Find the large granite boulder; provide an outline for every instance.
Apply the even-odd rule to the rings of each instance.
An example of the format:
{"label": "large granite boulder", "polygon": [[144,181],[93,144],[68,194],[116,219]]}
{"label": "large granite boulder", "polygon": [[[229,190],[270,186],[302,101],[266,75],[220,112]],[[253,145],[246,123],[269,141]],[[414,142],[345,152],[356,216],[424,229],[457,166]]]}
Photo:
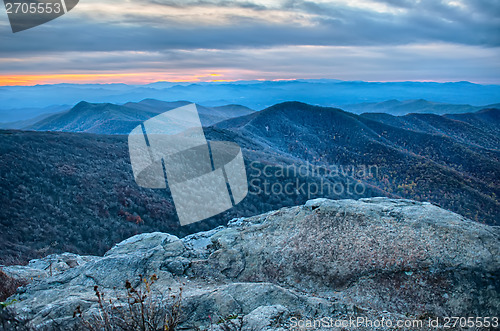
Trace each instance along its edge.
{"label": "large granite boulder", "polygon": [[96,310],[95,285],[105,294],[121,289],[128,280],[133,287],[145,286],[138,276],[155,275],[157,279],[152,288],[159,292],[184,290],[178,324],[180,329],[201,329],[282,330],[291,329],[295,320],[311,321],[323,318],[346,319],[362,316],[374,319],[420,319],[448,316],[498,316],[500,305],[500,229],[477,223],[428,203],[384,198],[371,198],[358,200],[312,200],[301,206],[286,208],[253,217],[235,219],[226,226],[180,238],[164,233],[152,233],[135,236],[116,245],[102,257],[84,257],[71,267],[58,269],[57,273],[34,278],[30,284],[19,289],[14,307],[19,314],[32,320],[32,324],[40,329],[74,329],[79,321],[72,315],[77,307],[84,311]]}

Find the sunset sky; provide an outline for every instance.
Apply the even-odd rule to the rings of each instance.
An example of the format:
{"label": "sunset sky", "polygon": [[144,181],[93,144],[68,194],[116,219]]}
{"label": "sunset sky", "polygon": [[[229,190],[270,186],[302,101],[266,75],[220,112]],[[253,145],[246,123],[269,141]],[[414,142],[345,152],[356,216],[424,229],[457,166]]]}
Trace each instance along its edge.
{"label": "sunset sky", "polygon": [[39,27],[13,34],[4,8],[0,12],[0,85],[28,85],[54,83],[122,83],[140,84],[158,81],[214,81],[264,79],[331,78],[345,80],[386,81],[466,81],[500,85],[500,1],[494,0],[282,0],[80,0],[79,4],[66,15]]}

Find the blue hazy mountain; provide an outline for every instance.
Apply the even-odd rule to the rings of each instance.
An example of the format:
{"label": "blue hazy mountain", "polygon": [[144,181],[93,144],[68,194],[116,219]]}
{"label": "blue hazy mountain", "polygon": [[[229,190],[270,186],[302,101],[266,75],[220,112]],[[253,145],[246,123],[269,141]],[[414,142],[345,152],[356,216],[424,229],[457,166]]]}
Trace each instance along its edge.
{"label": "blue hazy mountain", "polygon": [[[84,132],[106,134],[127,134],[143,121],[169,110],[189,104],[191,102],[185,101],[167,102],[151,99],[146,99],[138,103],[130,102],[123,105],[119,105],[108,103],[90,103],[82,101],[68,111],[55,114],[22,128],[28,130],[49,131]],[[198,105],[197,106],[201,121],[203,126],[208,126],[224,120],[253,113],[254,111],[246,107],[238,105],[230,105],[215,107],[206,107]]]}
{"label": "blue hazy mountain", "polygon": [[381,102],[367,103],[362,103],[342,106],[342,109],[358,114],[365,113],[385,113],[393,115],[404,115],[412,113],[448,114],[472,113],[485,108],[500,108],[500,104],[494,104],[482,106],[473,106],[469,104],[454,104],[433,102],[422,99],[416,100],[407,100],[403,101],[395,100],[389,100]]}
{"label": "blue hazy mountain", "polygon": [[454,117],[459,116],[464,120],[429,114],[415,114],[398,117],[386,114],[373,114],[357,115],[335,108],[321,107],[295,102],[286,102],[249,115],[228,120],[214,125],[217,129],[233,132],[233,138],[242,146],[265,153],[279,153],[292,159],[327,165],[350,164],[376,165],[385,178],[373,184],[380,189],[404,197],[434,202],[472,218],[481,213],[488,222],[499,223],[500,204],[496,198],[500,193],[500,136],[481,124],[487,119],[492,127],[498,127],[500,123],[500,109],[490,109],[470,114],[450,115]]}
{"label": "blue hazy mountain", "polygon": [[[423,99],[439,103],[479,106],[500,103],[500,85],[483,85],[466,82],[443,83],[427,82],[373,82],[326,80],[293,80],[291,81],[250,81],[189,84],[185,83],[158,82],[146,85],[104,84],[66,84],[27,86],[0,86],[0,115],[6,110],[17,108],[42,108],[54,105],[74,105],[83,100],[93,103],[106,103],[123,104],[130,101],[135,102],[148,98],[166,101],[188,100],[207,106],[217,106],[231,104],[239,104],[256,110],[260,110],[280,102],[294,100],[312,104],[327,106],[340,106],[364,103],[377,103],[389,100],[414,100]],[[28,119],[21,112],[15,112],[10,119],[0,118],[0,122]],[[356,110],[343,107],[351,111]]]}
{"label": "blue hazy mountain", "polygon": [[[0,123],[9,123],[19,121],[31,121],[36,118],[41,119],[45,116],[68,110],[72,107],[69,105],[52,105],[45,107],[34,107],[22,108],[16,107],[9,109],[4,108],[0,109]],[[0,103],[0,107],[4,107],[1,105]]]}
{"label": "blue hazy mountain", "polygon": [[52,113],[42,113],[39,115],[32,118],[20,120],[9,122],[0,122],[0,129],[21,129],[26,128],[33,125],[34,124],[58,113],[59,112],[56,112]]}
{"label": "blue hazy mountain", "polygon": [[433,114],[416,114],[414,113],[402,116],[395,116],[384,113],[365,113],[360,116],[377,121],[398,128],[445,137],[451,137],[458,142],[493,149],[498,149],[500,145],[500,109],[494,108],[489,108],[472,113],[439,115]]}

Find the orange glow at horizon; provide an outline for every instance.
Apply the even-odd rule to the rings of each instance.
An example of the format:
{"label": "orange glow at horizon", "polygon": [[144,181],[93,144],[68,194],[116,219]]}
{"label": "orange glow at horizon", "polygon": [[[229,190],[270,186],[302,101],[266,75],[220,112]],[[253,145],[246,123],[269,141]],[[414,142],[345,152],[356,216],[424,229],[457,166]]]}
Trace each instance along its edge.
{"label": "orange glow at horizon", "polygon": [[108,83],[145,84],[161,81],[178,82],[202,82],[225,81],[235,81],[236,79],[228,77],[224,74],[216,73],[182,74],[171,73],[167,74],[163,73],[154,72],[152,73],[107,73],[85,74],[50,74],[28,75],[0,75],[0,86],[27,86],[48,84],[71,83],[81,84],[90,83],[104,84]]}
{"label": "orange glow at horizon", "polygon": [[[210,82],[214,83],[233,82],[241,80],[270,81],[291,81],[299,79],[320,79],[326,77],[302,77],[298,74],[293,77],[284,77],[278,73],[272,74],[268,74],[247,70],[222,70],[221,73],[213,73],[213,71],[206,73],[191,74],[163,73],[156,72],[148,73],[107,73],[85,74],[49,74],[27,75],[0,75],[0,86],[26,86],[58,84],[66,83],[69,84],[107,84],[120,83],[132,85],[143,85],[158,82],[185,83]],[[403,82],[410,81],[443,83],[453,81],[445,79],[441,80],[408,80],[403,79],[381,80],[374,80],[366,79],[365,82]],[[482,84],[485,82],[470,80],[471,83]],[[349,82],[350,78],[341,79]]]}

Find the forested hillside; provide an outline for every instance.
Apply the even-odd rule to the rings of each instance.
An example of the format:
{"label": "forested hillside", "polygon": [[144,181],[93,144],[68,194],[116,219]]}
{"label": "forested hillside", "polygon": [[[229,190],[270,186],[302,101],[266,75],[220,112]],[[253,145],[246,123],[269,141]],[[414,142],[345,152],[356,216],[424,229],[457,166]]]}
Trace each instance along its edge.
{"label": "forested hillside", "polygon": [[[0,131],[0,204],[0,248],[3,252],[0,263],[10,264],[53,253],[67,251],[83,254],[102,254],[114,244],[136,233],[162,231],[182,236],[193,232],[210,229],[235,217],[254,215],[281,207],[300,204],[311,198],[326,197],[335,199],[380,196],[399,197],[431,202],[480,222],[498,225],[500,212],[500,155],[494,119],[499,110],[488,110],[489,125],[485,128],[476,124],[485,114],[461,114],[465,121],[448,117],[409,116],[404,118],[360,116],[332,108],[323,108],[300,103],[283,103],[253,114],[229,120],[205,129],[208,140],[233,140],[242,147],[246,165],[250,191],[247,197],[233,209],[204,221],[180,228],[169,191],[140,188],[134,181],[128,153],[127,137],[122,135],[100,135],[83,133]],[[478,140],[474,135],[479,133],[484,139]]]}

